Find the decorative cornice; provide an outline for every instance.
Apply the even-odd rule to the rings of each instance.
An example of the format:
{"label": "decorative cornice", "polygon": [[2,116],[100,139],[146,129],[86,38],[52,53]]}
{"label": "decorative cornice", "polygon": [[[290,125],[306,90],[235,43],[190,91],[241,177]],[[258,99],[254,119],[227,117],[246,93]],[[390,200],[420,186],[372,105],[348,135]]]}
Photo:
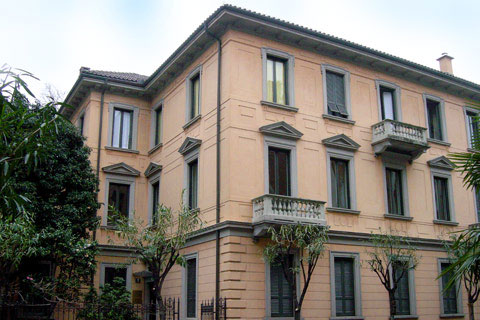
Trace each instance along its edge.
{"label": "decorative cornice", "polygon": [[434,159],[427,161],[427,162],[430,167],[440,169],[452,171],[456,167],[454,163],[444,156],[441,156]]}
{"label": "decorative cornice", "polygon": [[340,134],[332,137],[327,138],[322,140],[323,144],[329,147],[344,149],[352,151],[356,151],[360,146],[359,144],[355,142],[355,141],[344,134]]}
{"label": "decorative cornice", "polygon": [[191,151],[197,148],[201,145],[202,141],[202,140],[189,137],[188,136],[182,144],[178,151],[180,153],[183,155],[185,155]]}
{"label": "decorative cornice", "polygon": [[154,162],[151,162],[148,166],[144,173],[144,175],[148,178],[161,171],[162,170],[162,166]]}
{"label": "decorative cornice", "polygon": [[140,175],[140,171],[139,171],[128,165],[122,162],[121,163],[110,165],[102,168],[102,171],[106,173],[107,173],[130,176],[134,176],[136,177]]}
{"label": "decorative cornice", "polygon": [[294,127],[283,121],[279,122],[263,126],[259,128],[259,131],[263,133],[264,134],[269,135],[276,136],[289,139],[300,139],[303,134],[303,133],[294,128]]}

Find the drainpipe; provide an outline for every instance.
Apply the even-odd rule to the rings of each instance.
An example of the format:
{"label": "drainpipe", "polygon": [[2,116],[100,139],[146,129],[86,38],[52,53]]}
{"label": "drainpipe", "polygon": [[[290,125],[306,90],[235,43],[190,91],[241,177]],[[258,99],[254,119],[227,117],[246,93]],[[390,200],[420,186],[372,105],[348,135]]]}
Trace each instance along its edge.
{"label": "drainpipe", "polygon": [[[221,89],[221,64],[222,44],[221,39],[208,30],[207,22],[204,26],[205,33],[216,40],[218,45],[217,54],[218,71],[217,76],[217,102],[216,141],[216,215],[216,221],[217,227],[220,222],[220,171],[221,167],[220,146],[220,141],[221,127],[220,123],[221,119],[221,95],[220,97]],[[216,233],[215,248],[216,252],[215,257],[215,301],[216,306],[215,319],[219,320],[219,315],[218,308],[219,310],[220,287],[220,230],[217,229]]]}

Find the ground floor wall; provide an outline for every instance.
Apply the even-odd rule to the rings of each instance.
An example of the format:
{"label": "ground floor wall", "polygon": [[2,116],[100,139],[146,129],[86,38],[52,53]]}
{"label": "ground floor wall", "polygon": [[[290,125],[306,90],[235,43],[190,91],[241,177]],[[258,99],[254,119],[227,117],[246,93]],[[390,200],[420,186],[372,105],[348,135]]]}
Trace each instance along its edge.
{"label": "ground floor wall", "polygon": [[[268,312],[269,308],[268,285],[268,266],[264,261],[262,254],[266,239],[255,240],[248,236],[228,234],[220,238],[220,286],[221,296],[228,299],[228,319],[270,319]],[[307,319],[332,319],[332,289],[331,260],[336,255],[346,254],[358,257],[359,283],[358,298],[360,302],[356,317],[335,317],[335,319],[388,319],[389,313],[388,294],[375,273],[370,270],[367,264],[369,245],[359,240],[357,244],[347,243],[330,243],[316,268],[309,287],[302,310],[302,318]],[[414,312],[409,316],[402,318],[431,320],[447,317],[442,315],[439,274],[439,260],[447,257],[440,245],[437,249],[418,246],[416,252],[421,262],[414,272],[412,280]],[[197,259],[197,267],[196,318],[200,319],[200,305],[202,301],[209,300],[215,296],[215,238],[204,236],[204,240],[198,239],[182,250],[187,257]],[[182,319],[185,319],[186,283],[185,267],[175,265],[169,274],[162,289],[162,296],[167,297],[180,297]],[[148,279],[142,277],[141,271],[146,270],[142,264],[135,264],[130,267],[131,277],[131,288],[135,302],[147,302],[148,296],[146,289]],[[128,258],[124,256],[104,255],[108,251],[103,250],[103,255],[99,256],[96,284],[100,286],[102,279],[101,265],[128,262]],[[462,318],[463,314],[468,315],[466,290],[462,287],[462,300],[459,314],[448,318]]]}

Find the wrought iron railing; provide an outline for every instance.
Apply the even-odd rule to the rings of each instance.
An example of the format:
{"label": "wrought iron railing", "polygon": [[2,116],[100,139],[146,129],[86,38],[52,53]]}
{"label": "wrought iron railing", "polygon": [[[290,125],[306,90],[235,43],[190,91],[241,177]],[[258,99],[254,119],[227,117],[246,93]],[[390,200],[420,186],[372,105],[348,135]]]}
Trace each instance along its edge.
{"label": "wrought iron railing", "polygon": [[278,221],[291,222],[322,224],[326,224],[325,215],[325,202],[323,201],[312,200],[278,195],[267,194],[252,200],[253,204],[253,223],[272,222]]}
{"label": "wrought iron railing", "polygon": [[[227,298],[220,298],[216,301],[214,299],[202,301],[201,306],[201,320],[227,320]],[[218,312],[218,318],[216,316]]]}
{"label": "wrought iron railing", "polygon": [[389,119],[387,119],[373,125],[372,128],[373,137],[372,138],[372,144],[383,140],[388,138],[392,138],[404,141],[409,142],[420,144],[427,144],[427,137],[425,128]]}

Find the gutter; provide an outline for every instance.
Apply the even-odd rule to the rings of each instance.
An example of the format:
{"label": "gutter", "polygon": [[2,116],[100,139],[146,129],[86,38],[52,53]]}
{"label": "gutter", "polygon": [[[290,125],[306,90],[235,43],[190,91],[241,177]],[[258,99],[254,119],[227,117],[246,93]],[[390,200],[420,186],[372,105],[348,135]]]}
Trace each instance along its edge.
{"label": "gutter", "polygon": [[[217,54],[217,61],[218,65],[217,76],[217,106],[216,113],[217,111],[216,124],[216,196],[216,224],[220,224],[221,181],[220,177],[221,161],[220,145],[221,139],[220,140],[221,128],[221,95],[221,67],[222,45],[221,39],[217,37],[211,32],[208,29],[207,23],[205,21],[204,26],[205,33],[216,40],[218,45]],[[220,230],[216,230],[215,235],[215,304],[216,308],[215,317],[216,320],[220,319],[219,311],[220,285]]]}

